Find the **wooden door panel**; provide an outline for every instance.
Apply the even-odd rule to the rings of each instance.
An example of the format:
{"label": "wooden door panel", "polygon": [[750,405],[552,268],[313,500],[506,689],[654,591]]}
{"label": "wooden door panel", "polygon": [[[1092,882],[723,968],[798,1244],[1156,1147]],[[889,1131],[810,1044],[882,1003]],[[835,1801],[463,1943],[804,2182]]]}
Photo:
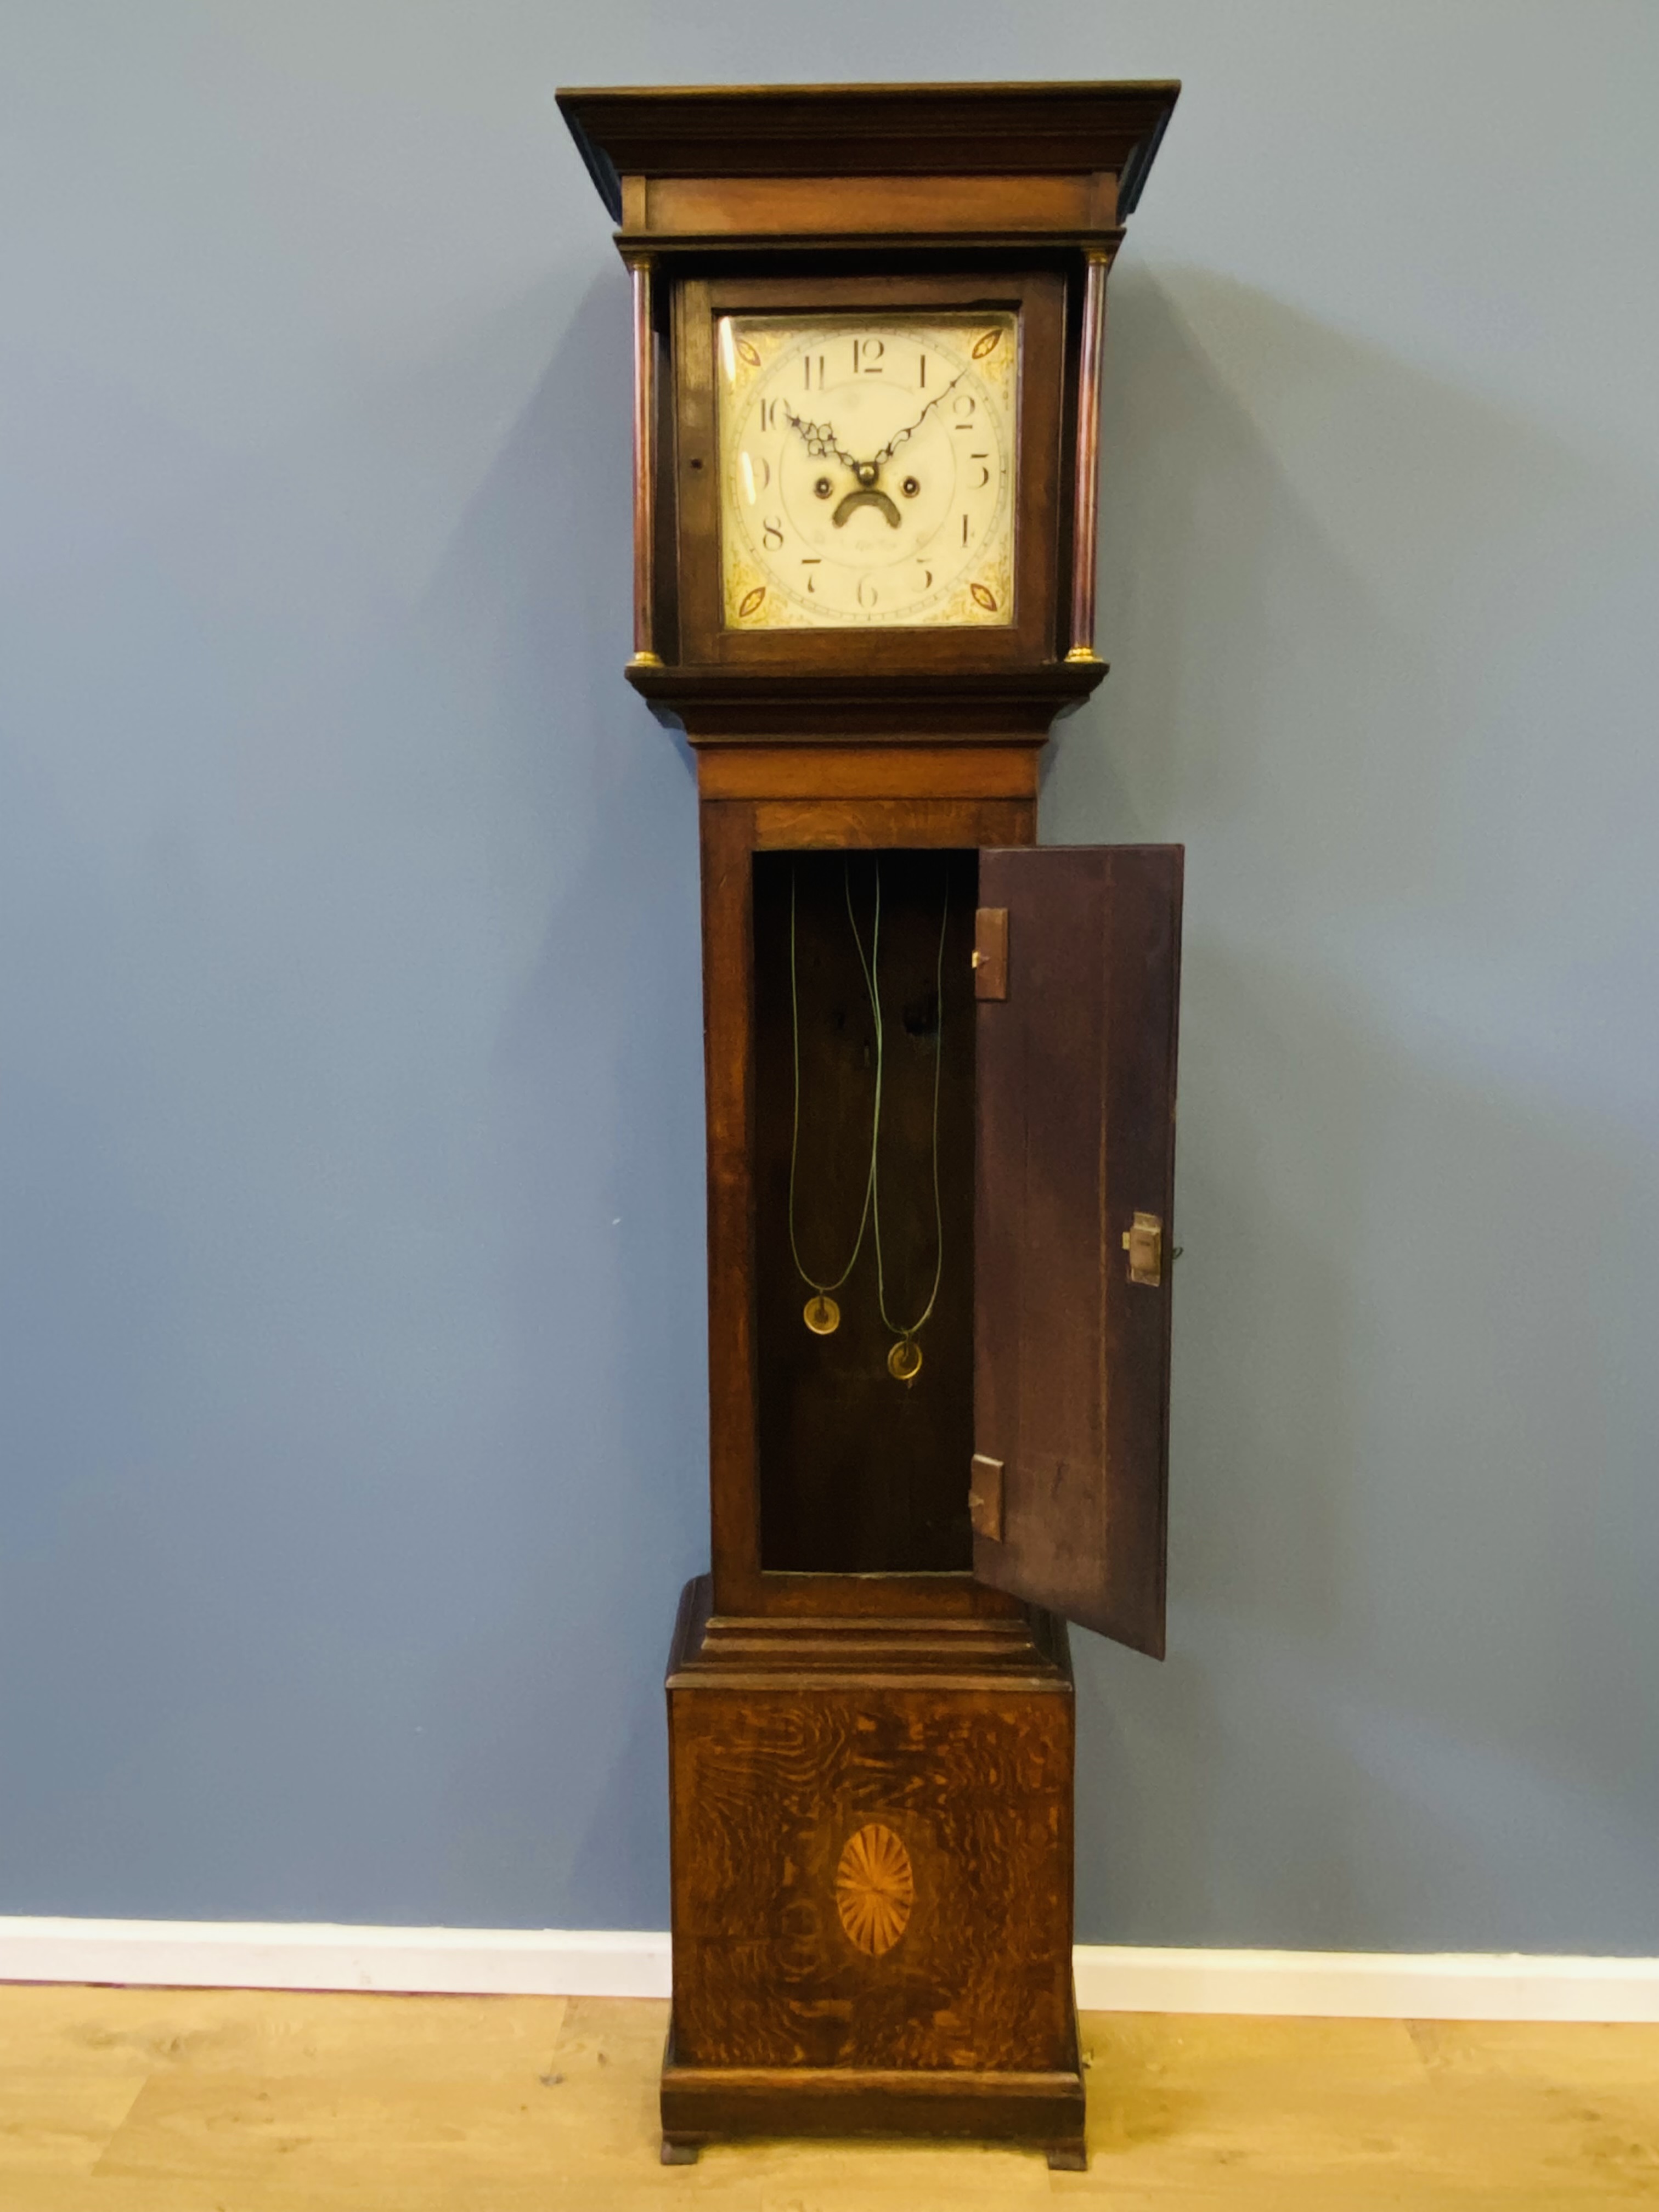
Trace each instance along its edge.
{"label": "wooden door panel", "polygon": [[1182,852],[1174,846],[987,850],[981,854],[980,907],[1006,921],[987,921],[985,937],[1006,995],[981,998],[977,1022],[975,1573],[979,1579],[1157,1656],[1163,1656],[1176,1058]]}

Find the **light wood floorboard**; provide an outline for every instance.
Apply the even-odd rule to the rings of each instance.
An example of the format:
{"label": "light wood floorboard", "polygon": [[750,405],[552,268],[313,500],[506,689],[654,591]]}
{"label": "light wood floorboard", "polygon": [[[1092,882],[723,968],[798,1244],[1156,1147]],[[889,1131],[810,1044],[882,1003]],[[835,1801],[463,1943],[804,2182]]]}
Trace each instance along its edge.
{"label": "light wood floorboard", "polygon": [[1037,2154],[970,2147],[775,2143],[712,2148],[691,2168],[660,2167],[653,2099],[667,2008],[659,2002],[0,1986],[0,2205],[5,2212],[615,2212],[681,2204],[696,2212],[987,2212],[1055,2197],[1110,2203],[1117,2212],[1446,2212],[1474,2205],[1564,2212],[1589,2206],[1659,2205],[1659,2028],[1085,2014],[1091,2165],[1087,2175],[1051,2174]]}

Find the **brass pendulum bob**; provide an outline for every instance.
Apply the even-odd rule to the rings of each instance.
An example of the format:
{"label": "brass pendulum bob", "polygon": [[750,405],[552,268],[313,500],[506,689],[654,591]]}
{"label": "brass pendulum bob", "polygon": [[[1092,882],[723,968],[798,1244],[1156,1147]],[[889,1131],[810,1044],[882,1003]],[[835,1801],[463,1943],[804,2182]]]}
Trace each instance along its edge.
{"label": "brass pendulum bob", "polygon": [[913,1383],[920,1373],[922,1366],[922,1350],[912,1337],[905,1336],[892,1346],[887,1358],[888,1370],[894,1378],[908,1385]]}
{"label": "brass pendulum bob", "polygon": [[809,1330],[818,1335],[826,1335],[837,1330],[840,1321],[840,1309],[836,1300],[820,1291],[807,1302],[803,1310],[803,1317]]}

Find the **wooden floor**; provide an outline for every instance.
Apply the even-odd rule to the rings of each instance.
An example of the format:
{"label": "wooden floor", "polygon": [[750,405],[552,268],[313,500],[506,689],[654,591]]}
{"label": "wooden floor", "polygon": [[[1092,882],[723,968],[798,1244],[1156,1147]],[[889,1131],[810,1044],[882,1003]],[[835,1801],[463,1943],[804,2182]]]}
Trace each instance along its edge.
{"label": "wooden floor", "polygon": [[653,2097],[666,2011],[659,2002],[173,1991],[0,1986],[0,2208],[8,2212],[514,2212],[685,2206],[704,2212],[984,2212],[1054,2198],[1107,2203],[1123,2212],[1338,2212],[1352,2208],[1528,2207],[1659,2204],[1659,2027],[1487,2026],[1088,2014],[1090,2172],[1051,2175],[1039,2154],[976,2148],[778,2143],[714,2148],[689,2169],[659,2165]]}

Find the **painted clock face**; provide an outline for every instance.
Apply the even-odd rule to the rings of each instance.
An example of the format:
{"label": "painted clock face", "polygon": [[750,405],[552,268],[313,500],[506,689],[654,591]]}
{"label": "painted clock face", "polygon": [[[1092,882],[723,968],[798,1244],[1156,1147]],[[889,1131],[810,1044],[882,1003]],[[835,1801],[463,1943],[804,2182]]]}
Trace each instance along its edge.
{"label": "painted clock face", "polygon": [[1013,313],[932,313],[823,317],[725,316],[717,326],[723,621],[728,629],[1008,626],[1013,620],[1018,323]]}

